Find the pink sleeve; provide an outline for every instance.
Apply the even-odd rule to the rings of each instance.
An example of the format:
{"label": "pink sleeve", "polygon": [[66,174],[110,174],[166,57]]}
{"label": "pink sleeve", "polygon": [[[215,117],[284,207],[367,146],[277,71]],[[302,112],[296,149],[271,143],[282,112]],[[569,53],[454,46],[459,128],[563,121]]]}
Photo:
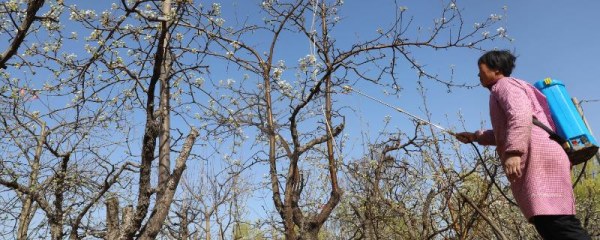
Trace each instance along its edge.
{"label": "pink sleeve", "polygon": [[512,84],[504,84],[496,88],[493,93],[500,106],[503,110],[506,120],[506,145],[504,151],[506,153],[523,154],[527,150],[530,137],[531,137],[532,117],[532,104],[524,89],[523,89]]}
{"label": "pink sleeve", "polygon": [[493,130],[479,130],[475,132],[477,138],[476,139],[477,142],[481,145],[496,145],[495,138],[495,136]]}

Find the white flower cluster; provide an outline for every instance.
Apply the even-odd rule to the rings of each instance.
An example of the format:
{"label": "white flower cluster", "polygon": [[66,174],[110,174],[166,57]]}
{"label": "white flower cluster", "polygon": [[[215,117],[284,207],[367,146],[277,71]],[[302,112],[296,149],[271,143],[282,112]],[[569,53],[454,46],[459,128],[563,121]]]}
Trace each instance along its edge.
{"label": "white flower cluster", "polygon": [[221,7],[220,3],[213,3],[212,6],[212,14],[216,16],[222,15],[221,14]]}
{"label": "white flower cluster", "polygon": [[457,7],[455,3],[453,2],[452,2],[449,7],[451,8],[449,9],[456,10],[457,10]]}
{"label": "white flower cluster", "polygon": [[299,64],[299,69],[302,71],[307,71],[308,67],[313,67],[317,65],[316,57],[312,54],[307,55],[305,56],[307,57],[301,58],[298,60]]}
{"label": "white flower cluster", "polygon": [[197,87],[201,87],[203,84],[205,80],[203,79],[205,78],[200,77],[195,79],[195,84],[199,86]]}
{"label": "white flower cluster", "polygon": [[293,95],[292,96],[293,89],[291,85],[287,81],[283,80],[280,80],[276,82],[278,86],[281,90],[283,95],[287,96],[288,97],[292,97]]}
{"label": "white flower cluster", "polygon": [[4,7],[10,11],[17,11],[18,9],[19,4],[18,4],[16,0],[11,0],[6,3],[5,3]]}
{"label": "white flower cluster", "polygon": [[499,27],[497,30],[498,34],[503,37],[506,36],[506,31],[503,27]]}
{"label": "white flower cluster", "polygon": [[101,21],[102,26],[107,27],[108,27],[111,21],[111,12],[107,11],[103,11],[105,12],[102,12],[100,21]]}
{"label": "white flower cluster", "polygon": [[90,34],[88,38],[85,40],[95,40],[99,39],[99,38],[101,35],[101,31],[97,29],[94,29]]}
{"label": "white flower cluster", "polygon": [[[219,80],[219,85],[222,86],[232,87],[235,82],[235,80],[234,80],[230,78],[224,81],[225,80]],[[203,80],[202,81],[203,83]]]}
{"label": "white flower cluster", "polygon": [[72,11],[71,10],[69,19],[77,21],[78,20],[83,20],[96,18],[97,16],[96,12],[93,10],[80,10],[78,11]]}
{"label": "white flower cluster", "polygon": [[272,0],[266,0],[262,2],[261,6],[266,9],[271,8],[274,1]]}
{"label": "white flower cluster", "polygon": [[282,75],[284,71],[282,68],[276,67],[273,70],[273,78],[277,80],[280,80]]}
{"label": "white flower cluster", "polygon": [[495,14],[491,14],[490,17],[491,20],[494,21],[498,21],[502,19],[502,15]]}
{"label": "white flower cluster", "polygon": [[216,18],[210,17],[209,20],[219,27],[222,27],[224,25],[225,21],[223,18]]}
{"label": "white flower cluster", "polygon": [[241,47],[239,42],[235,41],[231,42],[230,44],[233,48],[237,50],[238,49]]}
{"label": "white flower cluster", "polygon": [[43,48],[44,52],[55,52],[59,50],[61,46],[62,46],[60,42],[45,42]]}

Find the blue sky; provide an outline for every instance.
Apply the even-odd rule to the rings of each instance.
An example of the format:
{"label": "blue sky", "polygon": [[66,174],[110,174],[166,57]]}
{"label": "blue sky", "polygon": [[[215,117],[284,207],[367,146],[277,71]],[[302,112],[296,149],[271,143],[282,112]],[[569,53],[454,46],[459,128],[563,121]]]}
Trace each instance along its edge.
{"label": "blue sky", "polygon": [[[600,99],[598,92],[600,81],[594,73],[599,61],[600,47],[595,41],[600,38],[600,33],[593,23],[597,17],[597,11],[600,7],[600,2],[591,0],[577,1],[544,1],[540,0],[514,1],[469,0],[457,2],[466,19],[482,19],[491,14],[503,14],[502,24],[513,41],[497,41],[484,45],[488,48],[509,49],[517,54],[517,65],[512,76],[532,83],[547,77],[558,79],[564,82],[569,93],[580,100],[595,100]],[[469,89],[455,89],[449,93],[441,85],[433,83],[425,85],[428,89],[428,102],[432,111],[432,119],[448,127],[461,127],[454,120],[458,111],[462,112],[466,119],[467,130],[477,130],[482,120],[488,121],[488,90],[480,87]],[[451,64],[455,66],[455,80],[461,82],[478,83],[476,62],[481,53],[474,51],[463,50],[450,53],[440,51],[418,56],[422,62],[428,64],[430,70],[437,71],[443,76]],[[356,1],[347,1],[342,14],[349,19],[360,18],[357,28],[373,31],[373,29],[390,8],[392,1],[377,1],[372,4]],[[400,5],[406,5],[408,14],[419,16],[438,13],[441,1],[398,1]],[[418,105],[413,104],[417,92],[408,82],[400,98],[392,102],[397,106],[417,114],[423,114]],[[584,102],[582,106],[592,130],[600,131],[600,102]],[[381,108],[379,114],[391,114],[395,120],[402,121],[403,115],[391,113],[389,109]],[[364,103],[363,109],[379,109],[374,104],[360,100],[356,103]],[[364,89],[363,91],[378,95],[377,89]],[[506,6],[506,13],[502,8]],[[465,22],[469,25],[474,23]]]}

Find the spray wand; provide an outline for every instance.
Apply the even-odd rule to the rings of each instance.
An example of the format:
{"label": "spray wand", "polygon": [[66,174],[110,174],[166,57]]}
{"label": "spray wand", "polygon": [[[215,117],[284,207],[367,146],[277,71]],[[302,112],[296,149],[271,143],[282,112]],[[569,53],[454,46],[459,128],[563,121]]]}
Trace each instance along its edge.
{"label": "spray wand", "polygon": [[[409,116],[410,117],[417,120],[435,127],[442,131],[442,132],[447,133],[455,137],[462,138],[452,131],[448,130],[445,128],[433,123],[423,119],[404,110],[400,108],[391,105],[378,99],[354,89],[350,86],[347,85],[343,87],[345,93],[354,92],[377,102],[381,104],[394,109],[397,111]],[[498,190],[504,197],[509,203],[515,206],[519,206],[515,202],[508,197],[496,182],[491,172],[487,167],[479,150],[473,142],[469,142],[473,147],[477,153],[486,172],[490,176],[491,180]]]}
{"label": "spray wand", "polygon": [[439,125],[423,119],[400,108],[396,107],[364,93],[358,90],[353,89],[351,86],[345,85],[347,86],[343,86],[344,92],[354,92],[368,98],[377,102],[383,105],[391,108],[410,117],[419,121],[430,125],[440,130],[453,136],[456,136],[456,133],[443,127]]}

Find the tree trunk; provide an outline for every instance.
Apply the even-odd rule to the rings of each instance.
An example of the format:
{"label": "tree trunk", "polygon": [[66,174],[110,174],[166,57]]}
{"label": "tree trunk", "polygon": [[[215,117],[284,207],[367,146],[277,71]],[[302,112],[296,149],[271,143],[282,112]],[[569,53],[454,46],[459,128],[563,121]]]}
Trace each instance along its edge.
{"label": "tree trunk", "polygon": [[[167,182],[171,171],[170,166],[170,88],[169,78],[172,60],[169,48],[170,34],[168,30],[171,22],[170,18],[171,6],[171,0],[164,0],[163,5],[163,14],[167,20],[162,22],[162,28],[166,30],[166,35],[164,39],[163,46],[160,46],[164,54],[164,60],[161,64],[162,70],[160,76],[160,96],[159,109],[161,121],[159,140],[159,149],[158,184],[159,187],[165,185]],[[161,198],[163,193],[159,191],[156,198],[157,200]]]}
{"label": "tree trunk", "polygon": [[211,240],[211,232],[210,219],[210,215],[206,214],[205,215],[205,228],[206,236],[206,240]]}
{"label": "tree trunk", "polygon": [[318,228],[312,228],[310,229],[305,231],[297,238],[300,240],[319,240],[319,235],[320,229]]}
{"label": "tree trunk", "polygon": [[119,207],[118,198],[116,197],[111,197],[106,201],[107,211],[106,223],[107,225],[107,233],[105,238],[109,240],[112,239],[116,239],[118,236],[120,230],[119,223]]}
{"label": "tree trunk", "polygon": [[[146,122],[144,136],[142,142],[142,148],[141,161],[139,173],[139,181],[137,206],[130,220],[125,223],[120,234],[120,240],[129,240],[134,238],[136,234],[142,227],[142,223],[147,215],[153,193],[151,184],[152,166],[152,162],[155,158],[155,154],[157,139],[161,133],[161,120],[163,120],[159,112],[157,117],[155,111],[155,92],[156,86],[162,75],[164,59],[166,54],[163,47],[169,39],[165,38],[168,36],[168,29],[162,28],[157,34],[159,47],[155,53],[153,71],[149,84],[147,92],[146,115]],[[160,192],[167,188],[166,183],[158,187]],[[154,228],[156,223],[151,224],[149,220],[144,228],[149,226]],[[155,205],[161,204],[159,202],[162,197],[156,199]],[[169,208],[171,202],[170,201],[168,206],[159,206]],[[162,222],[159,223],[162,227]]]}
{"label": "tree trunk", "polygon": [[188,221],[188,206],[186,202],[184,202],[180,214],[180,222],[179,239],[182,240],[188,240],[190,236],[188,235],[190,235],[188,227],[189,222]]}
{"label": "tree trunk", "polygon": [[34,214],[37,208],[33,202],[33,198],[29,196],[28,195],[22,207],[19,215],[19,219],[17,237],[18,240],[24,240],[28,239],[28,229]]}
{"label": "tree trunk", "polygon": [[[22,240],[28,239],[28,231],[30,223],[37,208],[33,201],[33,196],[28,195],[23,203],[19,217],[18,230],[17,235],[17,239]],[[46,138],[49,133],[46,128],[46,122],[42,122],[41,131],[42,131],[38,139],[37,143],[33,162],[31,164],[31,173],[29,177],[29,186],[35,187],[37,184],[37,180],[39,173],[40,164],[40,160],[44,143]]]}
{"label": "tree trunk", "polygon": [[155,239],[159,232],[168,214],[176,190],[182,175],[186,167],[186,162],[192,149],[194,143],[199,133],[196,129],[192,129],[182,147],[180,154],[177,159],[175,168],[165,185],[160,187],[160,191],[164,192],[162,198],[157,200],[149,220],[141,231],[139,239],[143,240],[148,239]]}
{"label": "tree trunk", "polygon": [[54,240],[62,240],[64,237],[63,229],[64,217],[63,205],[65,188],[65,181],[68,164],[70,158],[70,154],[67,154],[62,157],[61,165],[56,176],[56,182],[54,194],[55,195],[55,199],[53,203],[54,207],[54,211],[49,217],[49,221],[51,228],[51,238]]}

